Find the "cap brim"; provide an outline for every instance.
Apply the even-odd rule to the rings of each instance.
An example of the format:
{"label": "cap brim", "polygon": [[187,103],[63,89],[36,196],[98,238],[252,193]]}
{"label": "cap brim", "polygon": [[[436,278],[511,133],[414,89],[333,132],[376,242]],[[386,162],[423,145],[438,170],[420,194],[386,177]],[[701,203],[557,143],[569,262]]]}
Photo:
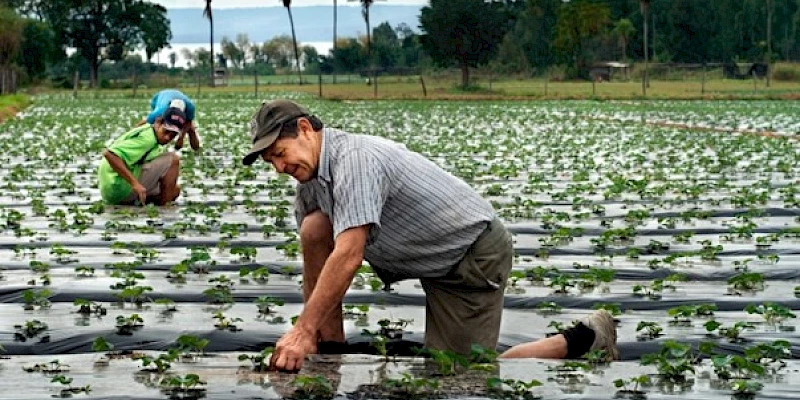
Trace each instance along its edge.
{"label": "cap brim", "polygon": [[257,140],[253,145],[248,154],[244,157],[242,161],[244,165],[250,165],[254,163],[256,159],[260,156],[262,152],[275,142],[279,134],[279,129],[276,129],[275,131],[262,138]]}
{"label": "cap brim", "polygon": [[165,123],[163,126],[165,130],[173,132],[180,134],[182,130],[182,129],[174,125],[169,124]]}

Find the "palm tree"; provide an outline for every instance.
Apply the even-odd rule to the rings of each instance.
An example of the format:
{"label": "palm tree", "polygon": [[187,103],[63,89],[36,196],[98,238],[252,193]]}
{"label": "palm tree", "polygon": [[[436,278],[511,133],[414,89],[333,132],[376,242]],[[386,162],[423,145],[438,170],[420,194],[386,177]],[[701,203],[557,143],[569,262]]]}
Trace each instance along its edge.
{"label": "palm tree", "polygon": [[646,96],[646,89],[648,85],[648,63],[649,59],[648,50],[648,16],[649,12],[650,0],[640,0],[640,8],[643,18],[644,24],[643,22],[644,60],[644,71],[642,81],[642,86],[643,96]]}
{"label": "palm tree", "polygon": [[[333,43],[332,54],[336,54],[337,31],[337,0],[333,0]],[[336,83],[336,75],[334,70],[333,79],[333,83]]]}
{"label": "palm tree", "polygon": [[364,19],[366,24],[367,46],[367,50],[368,60],[371,56],[371,34],[369,18],[369,11],[371,6],[376,0],[347,0],[350,1],[360,1],[362,8],[362,15]]}
{"label": "palm tree", "polygon": [[215,87],[214,76],[214,47],[213,24],[213,18],[211,4],[211,0],[206,0],[206,4],[205,8],[203,12],[203,16],[209,20],[210,28],[210,63],[211,67],[210,78],[211,78],[210,83],[211,87]]}
{"label": "palm tree", "polygon": [[627,58],[627,49],[628,41],[631,35],[635,32],[635,28],[630,20],[625,18],[622,18],[616,22],[614,27],[612,33],[617,36],[619,43],[621,47],[622,54],[621,59],[624,60]]}
{"label": "palm tree", "polygon": [[291,11],[291,0],[281,0],[284,6],[287,10],[290,22],[292,34],[293,45],[298,75],[299,80],[299,84],[302,85],[302,78],[299,60],[299,55],[294,25],[293,22],[293,17]]}

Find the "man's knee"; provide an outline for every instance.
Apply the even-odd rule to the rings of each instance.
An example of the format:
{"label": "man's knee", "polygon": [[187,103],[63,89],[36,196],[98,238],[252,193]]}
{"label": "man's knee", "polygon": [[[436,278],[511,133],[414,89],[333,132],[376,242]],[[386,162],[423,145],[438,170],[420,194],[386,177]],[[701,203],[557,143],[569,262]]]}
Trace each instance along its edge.
{"label": "man's knee", "polygon": [[333,229],[329,218],[320,211],[319,210],[306,215],[303,219],[299,231],[301,243],[310,244],[314,243],[318,244],[323,243],[331,243],[333,240]]}
{"label": "man's knee", "polygon": [[176,153],[172,153],[172,158],[170,166],[172,168],[176,168],[176,169],[180,167],[180,158],[178,154]]}

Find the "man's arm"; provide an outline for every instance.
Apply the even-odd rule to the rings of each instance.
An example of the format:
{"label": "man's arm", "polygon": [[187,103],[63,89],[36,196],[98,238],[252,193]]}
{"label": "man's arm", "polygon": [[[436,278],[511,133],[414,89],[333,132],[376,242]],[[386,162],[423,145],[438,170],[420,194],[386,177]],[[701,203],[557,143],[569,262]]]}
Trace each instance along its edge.
{"label": "man's arm", "polygon": [[292,371],[301,369],[305,355],[316,352],[317,332],[326,318],[342,300],[357,270],[362,263],[364,250],[369,229],[369,225],[365,225],[348,229],[339,234],[336,239],[333,251],[326,261],[313,292],[307,300],[303,311],[298,318],[295,326],[278,341],[270,362],[271,367],[276,369]]}
{"label": "man's arm", "polygon": [[184,143],[184,139],[187,133],[188,133],[191,148],[196,151],[200,149],[200,143],[195,129],[194,122],[190,121],[189,125],[187,127],[178,137],[175,144],[175,149],[179,150],[183,147]]}
{"label": "man's arm", "polygon": [[112,152],[106,149],[103,154],[106,159],[113,170],[119,174],[122,178],[130,184],[133,190],[137,195],[142,205],[145,205],[147,189],[135,178],[121,158]]}
{"label": "man's arm", "polygon": [[147,118],[145,118],[147,117],[143,118],[133,127],[139,127],[147,123]]}

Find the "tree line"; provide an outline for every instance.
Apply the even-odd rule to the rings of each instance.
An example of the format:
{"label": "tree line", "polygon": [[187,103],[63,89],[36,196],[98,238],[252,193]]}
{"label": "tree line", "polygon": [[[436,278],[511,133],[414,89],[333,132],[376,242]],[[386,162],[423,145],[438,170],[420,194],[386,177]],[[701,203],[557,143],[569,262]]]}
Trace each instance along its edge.
{"label": "tree line", "polygon": [[[393,27],[385,23],[370,27],[369,9],[380,5],[372,0],[359,0],[366,27],[366,37],[338,37],[333,12],[333,50],[321,56],[311,46],[298,46],[291,16],[291,0],[282,0],[292,29],[292,36],[280,36],[261,44],[251,43],[244,33],[232,39],[224,37],[215,54],[213,35],[213,9],[211,0],[205,0],[204,14],[209,21],[210,49],[181,55],[193,61],[191,67],[207,71],[219,65],[265,73],[281,70],[338,73],[415,70],[432,66],[460,68],[464,87],[469,85],[471,68],[488,65],[501,73],[539,75],[558,65],[568,78],[586,77],[592,64],[599,61],[700,63],[711,62],[767,62],[797,60],[800,55],[800,0],[432,0],[421,9],[418,32],[405,25]],[[107,61],[118,62],[135,49],[145,49],[147,63],[159,51],[168,45],[171,36],[165,8],[143,0],[0,0],[0,68],[18,68],[30,80],[75,69],[78,62],[88,68],[91,85],[96,85],[99,66]],[[77,49],[72,57],[66,57],[65,48]]]}

